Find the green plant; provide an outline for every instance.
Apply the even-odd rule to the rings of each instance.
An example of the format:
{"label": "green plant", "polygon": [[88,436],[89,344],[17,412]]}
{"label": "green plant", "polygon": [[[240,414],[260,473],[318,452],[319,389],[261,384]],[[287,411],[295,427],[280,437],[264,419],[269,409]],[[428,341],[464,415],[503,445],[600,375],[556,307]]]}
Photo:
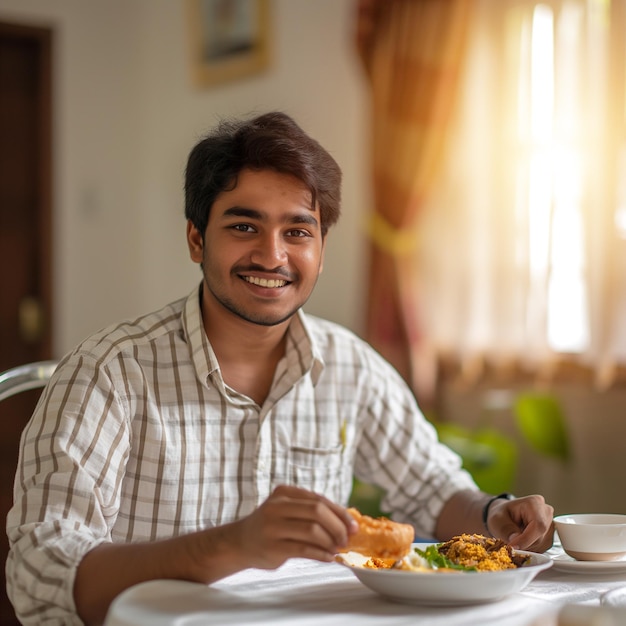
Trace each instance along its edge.
{"label": "green plant", "polygon": [[566,462],[570,459],[570,447],[565,418],[561,406],[553,395],[538,393],[524,393],[517,397],[513,407],[518,427],[531,447],[541,454]]}
{"label": "green plant", "polygon": [[[488,418],[479,428],[471,429],[458,425],[431,419],[438,432],[441,441],[457,452],[462,459],[464,467],[469,471],[480,488],[489,493],[495,493],[511,491],[515,480],[519,451],[514,439],[497,429]],[[512,411],[515,424],[523,439],[537,454],[565,462],[570,460],[570,447],[565,417],[559,402],[553,395],[540,392],[525,392],[514,397],[508,408]]]}
{"label": "green plant", "polygon": [[472,476],[481,489],[489,493],[497,493],[510,491],[515,478],[518,454],[517,447],[512,439],[491,427],[482,427],[473,431],[457,424],[443,423],[435,423],[440,441],[459,454],[463,461],[463,466]]}
{"label": "green plant", "polygon": [[349,502],[349,506],[355,507],[363,514],[373,517],[377,517],[388,516],[388,514],[382,511],[380,506],[382,498],[384,495],[384,490],[377,486],[372,484],[366,483],[354,478],[352,491]]}

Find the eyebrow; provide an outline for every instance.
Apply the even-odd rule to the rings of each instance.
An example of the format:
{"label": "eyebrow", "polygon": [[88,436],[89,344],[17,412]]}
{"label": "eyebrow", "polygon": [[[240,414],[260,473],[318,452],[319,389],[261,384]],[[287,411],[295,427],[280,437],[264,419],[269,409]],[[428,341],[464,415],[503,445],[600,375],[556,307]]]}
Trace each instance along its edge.
{"label": "eyebrow", "polygon": [[[234,206],[225,210],[221,217],[244,217],[261,221],[265,218],[265,214],[259,210],[238,206]],[[307,213],[298,213],[289,217],[285,222],[292,224],[308,224],[317,227],[319,226],[318,220],[311,214]]]}

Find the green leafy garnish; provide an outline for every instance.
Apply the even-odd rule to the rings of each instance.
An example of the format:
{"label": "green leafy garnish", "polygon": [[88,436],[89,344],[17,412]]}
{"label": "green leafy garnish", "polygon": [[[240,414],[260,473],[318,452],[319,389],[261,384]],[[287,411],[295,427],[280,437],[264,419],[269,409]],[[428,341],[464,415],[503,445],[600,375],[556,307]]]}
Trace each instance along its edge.
{"label": "green leafy garnish", "polygon": [[424,551],[416,547],[414,549],[416,553],[428,562],[429,566],[435,569],[439,569],[443,568],[468,571],[476,571],[476,568],[471,566],[466,566],[455,563],[439,552],[437,545],[428,545]]}

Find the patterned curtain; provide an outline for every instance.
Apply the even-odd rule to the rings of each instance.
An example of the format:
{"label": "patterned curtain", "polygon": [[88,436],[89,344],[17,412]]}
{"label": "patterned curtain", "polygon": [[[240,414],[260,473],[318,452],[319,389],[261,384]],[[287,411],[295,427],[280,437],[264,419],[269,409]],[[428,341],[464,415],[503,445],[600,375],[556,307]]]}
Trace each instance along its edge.
{"label": "patterned curtain", "polygon": [[393,363],[411,385],[422,404],[428,404],[434,389],[436,368],[435,360],[420,326],[419,291],[413,261],[419,246],[419,223],[422,209],[438,173],[446,145],[446,136],[454,108],[466,42],[466,32],[473,0],[359,0],[357,24],[357,45],[370,87],[372,175],[374,205],[370,223],[371,243],[366,325],[367,338],[380,353]]}

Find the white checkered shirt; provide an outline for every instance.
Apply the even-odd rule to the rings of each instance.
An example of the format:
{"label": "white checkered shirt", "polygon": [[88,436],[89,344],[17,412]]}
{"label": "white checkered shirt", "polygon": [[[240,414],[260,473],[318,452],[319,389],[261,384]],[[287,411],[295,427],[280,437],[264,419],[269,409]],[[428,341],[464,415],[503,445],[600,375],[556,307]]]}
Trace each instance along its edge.
{"label": "white checkered shirt", "polygon": [[202,325],[199,291],[137,320],[110,327],[90,337],[62,360],[23,435],[14,492],[14,506],[6,520],[11,547],[7,568],[8,592],[23,623],[79,624],[72,594],[76,568],[84,554],[101,542],[127,542],[170,537],[233,521],[252,512],[278,485],[288,483],[318,492],[344,505],[348,501],[354,475],[387,489],[384,510],[393,511],[395,520],[412,522],[419,536],[431,536],[442,504],[458,489],[475,488],[472,479],[460,469],[460,459],[437,442],[433,427],[423,418],[409,389],[392,367],[358,337],[338,325],[299,313],[289,325],[286,354],[279,364],[269,395],[262,406],[225,385]]}

